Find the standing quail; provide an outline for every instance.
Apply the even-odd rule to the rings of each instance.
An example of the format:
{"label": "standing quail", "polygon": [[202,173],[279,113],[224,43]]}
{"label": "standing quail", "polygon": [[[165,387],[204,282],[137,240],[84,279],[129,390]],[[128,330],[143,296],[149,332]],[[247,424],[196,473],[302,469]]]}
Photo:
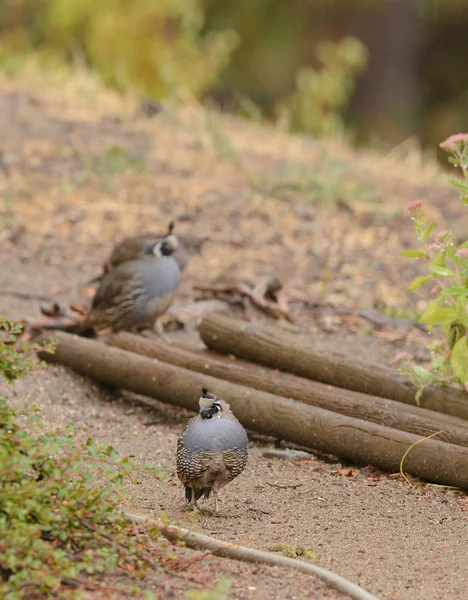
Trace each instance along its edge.
{"label": "standing quail", "polygon": [[84,321],[67,326],[54,328],[85,335],[90,331],[103,331],[138,330],[156,327],[162,338],[162,327],[158,319],[166,312],[172,302],[179,285],[180,277],[180,269],[173,256],[178,244],[175,236],[170,235],[159,240],[152,246],[148,246],[138,259],[122,263],[103,277],[94,297],[90,312]]}
{"label": "standing quail", "polygon": [[[136,259],[150,249],[160,240],[167,235],[171,235],[173,230],[173,223],[171,222],[168,228],[168,232],[164,234],[143,234],[136,236],[127,238],[115,246],[108,260],[105,264],[102,277],[122,263]],[[185,234],[177,234],[178,246],[173,256],[179,266],[181,273],[185,269],[190,257],[201,253],[203,245],[208,238],[189,232]]]}
{"label": "standing quail", "polygon": [[218,491],[242,472],[246,466],[248,455],[248,438],[245,430],[231,411],[228,403],[203,388],[202,395],[199,400],[199,413],[190,420],[185,430],[178,440],[177,451],[177,474],[185,487],[185,496],[190,508],[197,507],[197,501],[203,496],[207,499],[213,490],[215,505],[215,512],[218,512]]}

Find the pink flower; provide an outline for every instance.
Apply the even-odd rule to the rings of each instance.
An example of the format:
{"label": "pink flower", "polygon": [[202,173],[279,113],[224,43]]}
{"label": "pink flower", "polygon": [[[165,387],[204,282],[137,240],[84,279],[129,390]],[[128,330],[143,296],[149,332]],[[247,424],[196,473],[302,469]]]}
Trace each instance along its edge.
{"label": "pink flower", "polygon": [[406,210],[411,213],[411,212],[415,211],[420,208],[423,204],[423,202],[419,200],[414,200],[416,201],[413,201],[406,206]]}
{"label": "pink flower", "polygon": [[404,352],[400,352],[396,354],[392,361],[393,364],[401,362],[401,361],[409,356],[408,353]]}
{"label": "pink flower", "polygon": [[445,241],[447,236],[450,235],[450,231],[448,230],[444,230],[440,232],[439,232],[436,237],[435,240],[436,243],[441,243]]}
{"label": "pink flower", "polygon": [[468,258],[468,248],[461,248],[456,252],[455,256],[463,258]]}
{"label": "pink flower", "polygon": [[438,252],[442,250],[442,248],[439,244],[433,243],[429,245],[428,249],[433,251]]}
{"label": "pink flower", "polygon": [[460,134],[455,134],[451,136],[441,143],[440,144],[440,148],[451,150],[456,149],[456,144],[459,142],[468,142],[468,133],[458,133]]}

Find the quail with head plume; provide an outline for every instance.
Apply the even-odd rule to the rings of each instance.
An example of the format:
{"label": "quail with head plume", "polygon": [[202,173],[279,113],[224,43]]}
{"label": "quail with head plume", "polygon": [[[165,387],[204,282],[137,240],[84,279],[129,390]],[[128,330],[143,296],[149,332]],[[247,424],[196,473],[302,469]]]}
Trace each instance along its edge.
{"label": "quail with head plume", "polygon": [[[128,261],[137,259],[155,245],[159,240],[168,235],[172,235],[174,227],[173,221],[168,225],[168,231],[164,234],[143,234],[127,238],[115,246],[109,258],[104,267],[103,274],[94,281],[96,281],[121,264]],[[208,238],[190,232],[177,235],[178,245],[173,255],[182,273],[185,269],[190,257],[201,253],[203,245]]]}
{"label": "quail with head plume", "polygon": [[88,316],[79,323],[55,328],[79,334],[86,334],[91,331],[99,332],[105,330],[117,331],[126,330],[138,330],[156,327],[162,338],[162,328],[158,319],[168,310],[178,288],[180,279],[180,269],[173,256],[178,245],[175,236],[169,235],[146,248],[144,253],[137,259],[122,263],[103,277],[95,295]]}
{"label": "quail with head plume", "polygon": [[220,398],[203,388],[202,395],[199,400],[199,413],[190,420],[185,430],[178,440],[177,451],[177,474],[185,487],[185,496],[190,508],[196,507],[199,499],[203,496],[207,499],[213,491],[216,513],[218,510],[218,491],[243,471],[246,465],[248,456],[248,438],[245,430],[230,410],[229,404]]}

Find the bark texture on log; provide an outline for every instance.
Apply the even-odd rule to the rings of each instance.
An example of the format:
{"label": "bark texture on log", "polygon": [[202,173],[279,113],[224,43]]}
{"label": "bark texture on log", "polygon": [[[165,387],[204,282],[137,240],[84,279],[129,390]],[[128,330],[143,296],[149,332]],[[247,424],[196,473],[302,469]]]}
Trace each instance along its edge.
{"label": "bark texture on log", "polygon": [[[335,352],[314,349],[314,338],[309,334],[298,334],[284,331],[275,326],[269,326],[258,323],[250,323],[215,313],[204,317],[199,327],[200,335],[208,348],[224,354],[233,354],[244,359],[335,386],[384,398],[389,398],[410,405],[415,405],[416,387],[392,368],[349,358]],[[438,412],[468,420],[468,393],[456,389],[433,386],[424,391],[419,406]]]}
{"label": "bark texture on log", "polygon": [[[316,448],[364,464],[372,464],[386,471],[397,472],[403,455],[420,437],[383,426],[352,418],[250,388],[211,377],[105,345],[101,343],[61,332],[55,332],[58,343],[55,354],[39,353],[42,359],[67,365],[84,375],[92,377],[104,383],[150,396],[164,402],[195,409],[201,388],[205,387],[227,400],[243,425],[247,428],[312,448]],[[436,483],[468,489],[468,448],[429,439],[413,447],[406,457],[405,468],[407,472]],[[48,339],[48,334],[42,334],[37,341]]]}
{"label": "bark texture on log", "polygon": [[193,347],[189,351],[187,345],[182,348],[166,344],[158,340],[151,340],[131,333],[123,332],[106,338],[106,344],[153,358],[194,371],[257,389],[269,392],[282,397],[295,399],[307,404],[404,431],[424,436],[440,431],[437,439],[458,445],[468,447],[468,421],[445,415],[415,406],[407,405],[391,400],[338,388],[284,372],[279,372],[238,359],[229,358],[204,351],[198,351]]}

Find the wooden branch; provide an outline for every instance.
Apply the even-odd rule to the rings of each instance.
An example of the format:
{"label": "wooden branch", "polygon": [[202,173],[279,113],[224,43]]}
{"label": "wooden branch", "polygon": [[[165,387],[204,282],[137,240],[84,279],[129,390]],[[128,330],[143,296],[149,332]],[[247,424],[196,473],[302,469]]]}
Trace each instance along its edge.
{"label": "wooden branch", "polygon": [[[312,335],[284,331],[275,326],[251,323],[214,313],[204,318],[199,327],[200,334],[205,344],[211,349],[224,354],[233,354],[244,359],[342,388],[389,399],[415,406],[416,387],[392,368],[378,364],[347,357],[329,349],[322,343],[318,346]],[[438,412],[468,420],[468,393],[461,390],[439,386],[433,386],[424,390],[420,403],[422,407]]]}
{"label": "wooden branch", "polygon": [[[119,387],[169,403],[196,410],[201,388],[206,387],[230,403],[234,413],[246,428],[312,448],[318,449],[363,464],[372,464],[388,472],[398,472],[401,459],[410,446],[421,438],[415,435],[345,416],[268,393],[228,382],[119,349],[101,343],[62,332],[55,332],[55,338],[59,341],[55,353],[40,352],[39,356],[48,361],[68,365],[80,373],[94,378],[108,385]],[[405,468],[407,472],[436,483],[468,489],[468,448],[430,439],[413,447],[405,459]],[[36,340],[41,341],[48,339],[48,335],[43,333]]]}
{"label": "wooden branch", "polygon": [[104,341],[109,345],[130,351],[215,377],[296,400],[355,418],[361,419],[419,435],[424,437],[442,429],[437,439],[451,443],[468,447],[468,421],[445,415],[415,406],[407,405],[394,401],[334,387],[286,373],[282,373],[238,359],[234,360],[205,351],[198,352],[192,345],[191,350],[166,344],[158,340],[152,340],[130,333],[123,332],[109,337]]}
{"label": "wooden branch", "polygon": [[195,285],[193,289],[204,292],[210,292],[215,295],[236,294],[248,298],[254,306],[277,319],[284,318],[291,322],[293,320],[284,302],[280,303],[266,299],[262,293],[267,291],[267,284],[262,288],[258,286],[252,289],[250,286],[242,282],[230,284],[213,284]]}
{"label": "wooden branch", "polygon": [[162,535],[171,541],[182,541],[190,548],[198,550],[210,550],[213,554],[247,562],[266,564],[291,568],[316,577],[333,589],[345,594],[355,600],[377,600],[374,596],[355,584],[332,572],[308,562],[235,544],[173,525],[168,525],[160,521],[130,513],[124,513],[127,520],[131,523],[156,527]]}

